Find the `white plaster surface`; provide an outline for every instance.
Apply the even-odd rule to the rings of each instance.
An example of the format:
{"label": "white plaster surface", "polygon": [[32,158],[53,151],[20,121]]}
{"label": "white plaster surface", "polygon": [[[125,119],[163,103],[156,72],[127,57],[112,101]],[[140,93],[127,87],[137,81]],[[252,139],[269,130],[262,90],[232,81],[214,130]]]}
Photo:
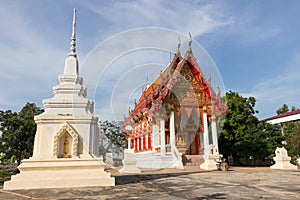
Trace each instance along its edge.
{"label": "white plaster surface", "polygon": [[215,164],[217,164],[216,160],[219,160],[219,154],[216,148],[212,145],[210,145],[206,155],[203,156],[205,161],[204,163],[200,165],[201,170],[202,169],[209,170],[215,170],[217,169],[217,165]]}
{"label": "white plaster surface", "polygon": [[105,163],[106,167],[110,167],[109,168],[113,167],[113,162],[114,164],[113,157],[112,153],[106,153],[106,159]]}
{"label": "white plaster surface", "polygon": [[124,154],[124,158],[122,162],[123,163],[123,167],[118,171],[121,173],[141,173],[141,171],[136,165],[136,161],[135,154],[133,149],[125,149]]}
{"label": "white plaster surface", "polygon": [[273,158],[275,162],[275,164],[269,167],[272,169],[284,169],[288,170],[293,169],[297,169],[297,166],[290,163],[291,157],[288,156],[287,151],[284,147],[281,148],[277,147],[275,151],[275,155],[277,155]]}
{"label": "white plaster surface", "polygon": [[94,158],[81,159],[79,158],[72,159],[65,158],[60,159],[44,160],[43,161],[39,160],[29,159],[23,160],[20,166],[19,165],[20,174],[14,175],[11,178],[11,180],[4,183],[4,189],[7,190],[33,189],[48,188],[60,188],[77,187],[100,186],[115,186],[115,179],[110,177],[110,174],[105,172],[104,169],[105,166],[103,162]]}
{"label": "white plaster surface", "polygon": [[[104,171],[105,165],[101,159],[97,158],[99,149],[98,146],[99,142],[98,117],[93,114],[94,110],[94,103],[86,98],[86,90],[83,84],[83,79],[79,77],[78,68],[78,63],[75,50],[75,35],[72,36],[72,51],[65,60],[64,73],[58,76],[59,84],[53,87],[54,97],[43,101],[45,112],[39,115],[34,118],[37,125],[37,129],[35,137],[33,155],[30,159],[23,160],[19,167],[20,173],[12,177],[11,180],[4,183],[4,190],[22,189],[76,187],[89,186],[111,186],[115,185],[114,178],[110,178],[110,174]],[[68,135],[69,141],[68,146],[65,139]],[[73,22],[73,34],[75,29],[75,22]],[[76,11],[74,10],[74,20]]]}

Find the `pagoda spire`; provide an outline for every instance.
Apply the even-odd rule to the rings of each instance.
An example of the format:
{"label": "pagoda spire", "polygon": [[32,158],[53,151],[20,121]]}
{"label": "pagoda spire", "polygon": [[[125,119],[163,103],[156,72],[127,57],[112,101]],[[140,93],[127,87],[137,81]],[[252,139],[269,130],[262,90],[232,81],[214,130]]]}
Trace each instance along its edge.
{"label": "pagoda spire", "polygon": [[76,8],[74,8],[73,16],[72,31],[71,41],[70,45],[71,45],[69,54],[68,55],[65,61],[64,74],[62,75],[73,76],[78,76],[78,72],[79,70],[77,57],[76,50],[76,37],[75,33],[76,23]]}
{"label": "pagoda spire", "polygon": [[71,44],[69,56],[76,56],[74,57],[78,56],[76,54],[76,34],[75,36],[76,30],[76,8],[74,8],[73,12],[73,16],[72,31],[71,41],[70,46]]}

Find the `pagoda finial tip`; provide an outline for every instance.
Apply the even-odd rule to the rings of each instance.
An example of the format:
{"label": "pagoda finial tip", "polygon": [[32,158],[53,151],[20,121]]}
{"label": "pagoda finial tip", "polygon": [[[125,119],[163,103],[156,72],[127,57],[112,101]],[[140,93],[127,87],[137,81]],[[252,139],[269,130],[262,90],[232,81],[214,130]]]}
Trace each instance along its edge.
{"label": "pagoda finial tip", "polygon": [[69,55],[74,56],[76,56],[76,34],[75,36],[76,32],[76,8],[74,8],[73,11],[73,18],[72,29],[71,44],[70,51]]}

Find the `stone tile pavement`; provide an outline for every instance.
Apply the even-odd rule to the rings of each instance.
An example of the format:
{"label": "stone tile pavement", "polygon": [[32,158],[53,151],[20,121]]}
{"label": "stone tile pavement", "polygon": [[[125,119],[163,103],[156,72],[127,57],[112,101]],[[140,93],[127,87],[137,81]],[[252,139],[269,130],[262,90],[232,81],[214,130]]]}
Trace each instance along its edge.
{"label": "stone tile pavement", "polygon": [[144,170],[142,174],[120,174],[114,169],[109,170],[116,179],[116,187],[97,187],[77,188],[55,189],[26,190],[10,191],[6,191],[0,190],[0,199],[14,199],[18,200],[29,199],[69,199],[73,200],[78,199],[117,199],[121,200],[138,199],[149,199],[153,200],[168,199],[176,200],[185,199],[199,200],[204,199],[300,199],[300,170],[285,171],[279,170],[271,170],[268,168],[250,168],[232,167],[228,172],[216,171],[206,171],[202,170],[197,167],[187,167],[182,170],[177,169],[151,170]]}

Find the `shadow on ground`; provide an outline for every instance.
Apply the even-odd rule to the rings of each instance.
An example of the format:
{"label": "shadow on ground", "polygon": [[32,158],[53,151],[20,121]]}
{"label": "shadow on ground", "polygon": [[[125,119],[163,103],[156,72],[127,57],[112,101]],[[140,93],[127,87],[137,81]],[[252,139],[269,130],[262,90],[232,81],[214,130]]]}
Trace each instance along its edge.
{"label": "shadow on ground", "polygon": [[141,174],[129,174],[123,175],[112,173],[113,174],[111,175],[115,177],[116,185],[123,185],[137,183],[144,181],[153,181],[153,180],[166,178],[173,177],[178,177],[191,174],[198,173],[210,173],[214,171],[193,171],[187,172],[183,171],[181,172],[167,173],[164,171],[157,170],[157,171],[149,173],[145,172],[144,172]]}

